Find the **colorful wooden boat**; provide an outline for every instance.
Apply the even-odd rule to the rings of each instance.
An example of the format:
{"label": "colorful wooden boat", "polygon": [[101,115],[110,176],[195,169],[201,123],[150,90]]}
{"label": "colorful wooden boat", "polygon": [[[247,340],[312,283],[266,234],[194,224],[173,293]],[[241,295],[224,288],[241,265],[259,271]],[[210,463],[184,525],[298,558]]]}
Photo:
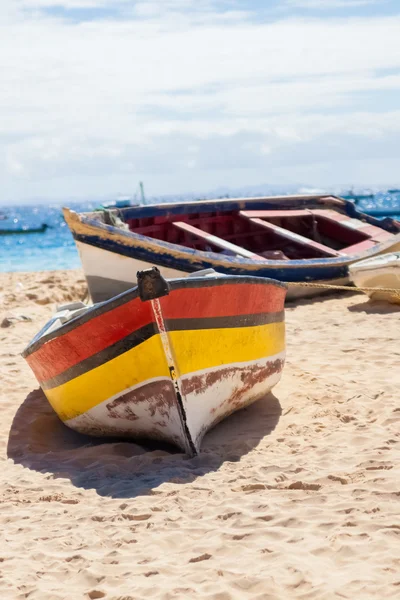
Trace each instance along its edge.
{"label": "colorful wooden boat", "polygon": [[280,379],[285,357],[284,310],[286,286],[279,282],[261,278],[219,275],[212,271],[167,282],[160,275],[158,268],[138,273],[138,286],[104,303],[90,307],[79,304],[60,311],[34,339],[23,353],[55,411],[67,426],[86,434],[160,439],[174,444],[190,454],[196,454],[206,431],[227,415],[266,395]]}
{"label": "colorful wooden boat", "polygon": [[365,293],[374,300],[384,300],[400,304],[400,252],[386,254],[361,261],[350,266],[350,275],[351,279],[357,287],[364,288],[386,288],[398,290],[398,293],[392,293],[370,290]]}
{"label": "colorful wooden boat", "polygon": [[[64,208],[64,216],[75,238],[93,301],[100,302],[134,286],[135,272],[156,263],[165,277],[179,277],[186,273],[208,268],[227,274],[268,277],[287,282],[306,282],[343,285],[348,283],[348,267],[352,263],[380,253],[400,249],[400,224],[390,219],[381,221],[359,212],[353,203],[331,196],[289,196],[254,199],[233,199],[139,206],[119,210],[77,214]],[[289,288],[288,297],[311,295],[322,291],[303,287]]]}

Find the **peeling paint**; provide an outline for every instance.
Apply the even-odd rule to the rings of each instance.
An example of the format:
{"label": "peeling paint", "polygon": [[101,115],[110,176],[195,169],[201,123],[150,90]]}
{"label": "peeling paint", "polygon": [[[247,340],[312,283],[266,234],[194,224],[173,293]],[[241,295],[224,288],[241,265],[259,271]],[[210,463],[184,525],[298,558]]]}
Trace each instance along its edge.
{"label": "peeling paint", "polygon": [[240,378],[243,385],[234,392],[230,399],[230,403],[235,403],[237,399],[237,395],[246,392],[254,386],[273,374],[279,372],[283,369],[284,362],[283,359],[278,359],[263,366],[253,365],[246,367],[226,367],[207,373],[200,375],[195,375],[182,381],[182,390],[185,395],[192,394],[196,395],[201,393],[206,389],[219,382],[233,378],[237,373],[240,373]]}
{"label": "peeling paint", "polygon": [[[172,382],[164,381],[160,382],[158,381],[149,383],[139,388],[125,394],[106,404],[109,417],[116,419],[126,419],[131,421],[135,421],[139,418],[134,411],[134,407],[141,403],[146,403],[150,417],[154,417],[157,414],[164,418],[168,418],[171,407],[176,403],[174,389]],[[163,426],[167,425],[164,420]]]}

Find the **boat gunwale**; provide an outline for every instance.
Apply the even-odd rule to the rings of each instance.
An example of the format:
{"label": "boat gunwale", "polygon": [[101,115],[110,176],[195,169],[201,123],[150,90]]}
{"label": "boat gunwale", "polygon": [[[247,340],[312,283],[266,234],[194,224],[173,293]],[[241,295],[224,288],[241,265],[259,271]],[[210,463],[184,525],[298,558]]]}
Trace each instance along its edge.
{"label": "boat gunwale", "polygon": [[[139,298],[138,286],[134,286],[130,289],[106,301],[89,306],[86,312],[77,316],[72,318],[50,333],[46,334],[46,331],[51,325],[55,321],[54,317],[47,322],[45,326],[41,329],[22,352],[21,357],[26,358],[36,352],[41,346],[50,341],[101,315],[111,311],[133,300]],[[252,284],[274,286],[287,290],[288,287],[286,283],[269,278],[243,275],[220,275],[212,276],[193,276],[184,278],[168,279],[170,291],[187,288],[211,287],[226,284]]]}
{"label": "boat gunwale", "polygon": [[[387,231],[392,227],[400,232],[400,222],[394,219],[389,216],[385,219],[377,219],[372,215],[363,212],[352,202],[342,197],[331,194],[323,194],[321,195],[295,195],[275,196],[253,197],[243,197],[223,199],[198,200],[194,201],[151,204],[131,206],[119,209],[115,208],[111,209],[128,219],[135,218],[138,212],[153,213],[149,215],[143,214],[143,218],[151,216],[157,216],[157,212],[164,213],[167,208],[174,214],[184,213],[186,211],[176,210],[179,207],[196,209],[193,212],[207,212],[208,207],[215,207],[214,210],[229,210],[228,206],[232,206],[231,210],[243,210],[242,203],[266,204],[273,204],[278,202],[291,208],[304,207],[310,202],[314,202],[317,206],[326,208],[330,206],[335,210],[343,209],[347,215],[353,218],[363,218],[369,223],[377,226]],[[80,215],[90,218],[91,215],[96,215],[95,211],[77,213]],[[199,211],[199,207],[206,209],[203,211]]]}

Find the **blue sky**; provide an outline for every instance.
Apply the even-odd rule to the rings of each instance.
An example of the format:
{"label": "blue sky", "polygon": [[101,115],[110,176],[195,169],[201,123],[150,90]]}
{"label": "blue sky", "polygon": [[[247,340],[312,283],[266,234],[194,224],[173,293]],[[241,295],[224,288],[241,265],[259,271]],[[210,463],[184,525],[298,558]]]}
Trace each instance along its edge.
{"label": "blue sky", "polygon": [[271,183],[284,186],[296,183],[328,188],[337,184],[400,185],[400,5],[393,0],[250,0],[2,0],[0,7],[0,177],[3,185],[0,202],[23,201],[38,197],[50,200],[124,194],[133,192],[142,179],[149,194],[196,192]]}

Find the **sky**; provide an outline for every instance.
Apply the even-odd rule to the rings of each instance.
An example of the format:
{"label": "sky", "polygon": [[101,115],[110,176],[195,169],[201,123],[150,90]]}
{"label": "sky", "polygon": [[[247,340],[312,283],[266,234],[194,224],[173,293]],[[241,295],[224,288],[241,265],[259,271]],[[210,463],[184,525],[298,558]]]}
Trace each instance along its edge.
{"label": "sky", "polygon": [[24,201],[112,197],[135,192],[141,180],[149,196],[271,184],[286,186],[298,183],[325,188],[334,185],[400,185],[400,1],[394,0],[0,0],[0,204]]}

